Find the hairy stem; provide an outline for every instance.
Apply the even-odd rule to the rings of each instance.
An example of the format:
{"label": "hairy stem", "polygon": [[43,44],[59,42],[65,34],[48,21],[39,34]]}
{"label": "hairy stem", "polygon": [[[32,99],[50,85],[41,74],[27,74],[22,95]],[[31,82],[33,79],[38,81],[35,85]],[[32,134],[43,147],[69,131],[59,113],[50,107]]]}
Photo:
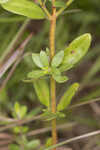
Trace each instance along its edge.
{"label": "hairy stem", "polygon": [[[56,22],[56,7],[55,9],[54,4],[55,0],[52,0],[52,16],[50,22],[50,50],[51,62],[53,57],[54,57],[55,53],[55,36]],[[56,113],[56,84],[55,80],[51,77],[50,82],[50,84],[51,88],[50,86],[51,90],[51,107],[52,113]],[[56,119],[53,119],[52,122],[52,142],[54,143],[52,143],[54,146],[57,142],[57,138],[56,123]],[[56,150],[56,148],[53,148],[53,150]]]}

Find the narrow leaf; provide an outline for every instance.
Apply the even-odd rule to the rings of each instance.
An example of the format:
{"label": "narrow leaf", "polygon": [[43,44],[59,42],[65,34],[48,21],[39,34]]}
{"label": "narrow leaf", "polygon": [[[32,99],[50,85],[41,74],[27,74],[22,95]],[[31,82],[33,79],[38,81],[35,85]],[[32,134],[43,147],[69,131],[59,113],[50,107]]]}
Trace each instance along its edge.
{"label": "narrow leaf", "polygon": [[25,117],[27,113],[27,107],[25,106],[21,106],[20,113],[20,117],[21,119]]}
{"label": "narrow leaf", "polygon": [[40,54],[40,59],[44,67],[48,67],[49,65],[48,57],[46,53],[47,52],[41,51]]}
{"label": "narrow leaf", "polygon": [[68,106],[71,102],[72,98],[75,94],[79,87],[79,84],[77,83],[75,83],[70,86],[70,87],[64,94],[61,98],[59,103],[57,107],[57,111],[61,111],[68,107]]}
{"label": "narrow leaf", "polygon": [[60,83],[64,83],[65,82],[68,80],[68,77],[64,76],[58,75],[53,74],[53,78],[57,81],[56,82]]}
{"label": "narrow leaf", "polygon": [[80,61],[80,59],[87,53],[89,46],[90,48],[91,40],[91,36],[88,32],[87,34],[85,34],[75,39],[64,51],[64,58],[60,67],[60,71],[65,71],[71,69],[76,63]]}
{"label": "narrow leaf", "polygon": [[49,88],[47,83],[46,80],[42,80],[44,79],[36,81],[34,83],[34,87],[37,95],[41,103],[47,107],[49,107]]}
{"label": "narrow leaf", "polygon": [[20,118],[20,105],[17,101],[14,106],[14,110],[17,116]]}
{"label": "narrow leaf", "polygon": [[53,57],[53,59],[51,63],[52,67],[58,67],[61,63],[63,59],[64,55],[64,51],[63,50],[59,52]]}
{"label": "narrow leaf", "polygon": [[27,76],[27,77],[33,79],[31,78],[36,79],[37,79],[45,75],[45,72],[41,70],[34,70],[36,71],[29,72]]}
{"label": "narrow leaf", "polygon": [[[41,8],[32,1],[26,0],[0,0],[1,6],[8,11],[9,11],[16,14],[23,15],[30,18],[35,19],[44,19],[45,17],[45,15]],[[4,2],[6,3],[1,3]]]}
{"label": "narrow leaf", "polygon": [[40,59],[40,58],[39,54],[32,53],[32,58],[34,62],[38,67],[43,68],[43,65]]}

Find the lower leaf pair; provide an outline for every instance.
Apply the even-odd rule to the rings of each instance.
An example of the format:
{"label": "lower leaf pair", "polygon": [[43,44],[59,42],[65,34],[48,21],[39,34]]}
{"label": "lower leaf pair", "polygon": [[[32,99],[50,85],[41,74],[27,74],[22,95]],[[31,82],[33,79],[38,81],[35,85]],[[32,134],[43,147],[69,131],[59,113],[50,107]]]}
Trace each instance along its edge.
{"label": "lower leaf pair", "polygon": [[[50,97],[49,88],[47,83],[46,80],[42,79],[40,80],[39,80],[33,83],[36,93],[41,103],[44,105],[50,110]],[[57,112],[62,111],[68,107],[71,102],[72,99],[79,87],[79,84],[77,83],[75,83],[71,85],[67,91],[66,89],[66,91],[62,97],[61,98],[57,106],[57,111],[59,111]]]}

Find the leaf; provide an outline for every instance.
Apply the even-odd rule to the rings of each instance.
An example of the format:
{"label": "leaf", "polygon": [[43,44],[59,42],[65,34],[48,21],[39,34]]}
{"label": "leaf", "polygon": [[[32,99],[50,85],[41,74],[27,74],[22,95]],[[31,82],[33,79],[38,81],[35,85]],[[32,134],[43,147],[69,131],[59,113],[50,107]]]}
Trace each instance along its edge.
{"label": "leaf", "polygon": [[57,81],[56,82],[60,83],[64,83],[65,82],[68,80],[68,77],[64,76],[58,75],[53,74],[53,78]]}
{"label": "leaf", "polygon": [[14,106],[14,109],[15,113],[19,119],[21,119],[26,115],[27,111],[27,107],[25,106],[21,106],[17,101]]}
{"label": "leaf", "polygon": [[55,82],[61,83],[66,82],[68,79],[68,77],[64,76],[61,75],[61,73],[58,68],[50,68],[52,69],[51,72],[52,70],[52,74],[53,78],[57,81]]}
{"label": "leaf", "polygon": [[51,68],[51,74],[54,75],[55,73],[56,76],[60,76],[61,74],[61,73],[58,68],[53,68],[55,67]]}
{"label": "leaf", "polygon": [[52,67],[58,67],[61,63],[63,59],[64,55],[64,51],[62,50],[59,52],[54,56],[52,61],[51,64]]}
{"label": "leaf", "polygon": [[9,150],[21,150],[19,146],[16,144],[10,144],[9,146]]}
{"label": "leaf", "polygon": [[77,83],[73,83],[75,84],[72,84],[69,88],[64,94],[61,98],[59,103],[57,107],[57,111],[61,111],[68,107],[68,106],[71,102],[72,98],[75,94],[79,87],[79,84]]}
{"label": "leaf", "polygon": [[40,58],[39,54],[32,53],[32,58],[33,60],[36,65],[37,66],[41,68],[43,68],[43,65],[40,59]]}
{"label": "leaf", "polygon": [[36,71],[29,72],[27,76],[28,78],[32,78],[37,79],[45,75],[45,71],[39,70],[34,70]]}
{"label": "leaf", "polygon": [[42,79],[42,80],[35,81],[34,83],[34,87],[37,95],[41,103],[47,107],[49,107],[49,88],[47,83],[46,80]]}
{"label": "leaf", "polygon": [[46,145],[45,143],[46,148],[52,145],[52,138],[48,138],[46,141]]}
{"label": "leaf", "polygon": [[63,2],[63,1],[57,0],[59,1],[55,1],[54,6],[57,7],[65,7],[66,3]]}
{"label": "leaf", "polygon": [[1,4],[1,5],[4,9],[13,13],[21,15],[34,19],[44,19],[45,17],[45,15],[41,8],[32,1],[26,0],[8,0],[7,2],[3,3],[1,2],[3,1],[5,0],[3,0],[1,1],[0,0]]}
{"label": "leaf", "polygon": [[10,0],[0,0],[0,4],[6,3]]}
{"label": "leaf", "polygon": [[21,106],[20,113],[20,117],[21,119],[25,117],[27,113],[27,106]]}
{"label": "leaf", "polygon": [[41,51],[40,54],[40,59],[44,67],[49,67],[49,63],[47,54],[45,53],[47,52]]}
{"label": "leaf", "polygon": [[32,110],[27,114],[27,118],[31,118],[35,116],[41,112],[41,107],[36,107],[38,108],[35,108]]}
{"label": "leaf", "polygon": [[16,134],[23,132],[21,133],[26,133],[27,132],[29,128],[26,126],[17,126],[13,128],[13,132]]}
{"label": "leaf", "polygon": [[61,70],[59,71],[65,71],[71,69],[73,67],[74,67],[75,64],[80,61],[80,59],[87,53],[89,46],[90,48],[91,40],[91,35],[88,33],[85,34],[77,38],[73,41],[72,42],[64,51],[64,58],[61,65],[59,69]]}
{"label": "leaf", "polygon": [[38,140],[33,140],[29,142],[28,141],[27,148],[29,149],[33,149],[40,145],[40,141]]}
{"label": "leaf", "polygon": [[50,51],[48,47],[47,46],[46,51],[47,56],[50,56]]}
{"label": "leaf", "polygon": [[71,5],[71,3],[75,0],[68,0],[66,3],[66,5],[67,7]]}
{"label": "leaf", "polygon": [[49,121],[55,118],[57,118],[57,117],[56,113],[52,113],[51,111],[47,109],[46,111],[45,109],[43,114],[42,114],[45,119],[45,121]]}
{"label": "leaf", "polygon": [[20,118],[20,105],[17,101],[14,106],[14,110],[17,116]]}

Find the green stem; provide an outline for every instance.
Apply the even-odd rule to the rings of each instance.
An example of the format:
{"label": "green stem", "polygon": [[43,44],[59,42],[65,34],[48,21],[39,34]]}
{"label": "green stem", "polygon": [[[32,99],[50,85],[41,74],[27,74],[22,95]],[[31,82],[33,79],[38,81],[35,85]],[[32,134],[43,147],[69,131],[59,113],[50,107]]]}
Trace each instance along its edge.
{"label": "green stem", "polygon": [[50,21],[51,18],[51,15],[45,5],[45,0],[44,3],[40,1],[40,4],[42,8]]}
{"label": "green stem", "polygon": [[73,1],[74,0],[68,0],[66,3],[65,7],[64,7],[59,10],[58,11],[56,14],[57,18],[66,8],[68,8]]}
{"label": "green stem", "polygon": [[[55,0],[52,0],[52,16],[50,22],[50,50],[51,62],[53,57],[54,57],[55,53],[55,37],[56,23],[56,7],[55,9],[54,4]],[[50,86],[51,90],[51,107],[52,113],[56,113],[56,84],[55,80],[51,77],[50,81],[50,85],[51,87]],[[52,142],[53,145],[57,144],[57,136],[56,123],[56,119],[53,119],[52,122],[52,140],[53,144]],[[53,148],[53,150],[56,150],[56,148]]]}

